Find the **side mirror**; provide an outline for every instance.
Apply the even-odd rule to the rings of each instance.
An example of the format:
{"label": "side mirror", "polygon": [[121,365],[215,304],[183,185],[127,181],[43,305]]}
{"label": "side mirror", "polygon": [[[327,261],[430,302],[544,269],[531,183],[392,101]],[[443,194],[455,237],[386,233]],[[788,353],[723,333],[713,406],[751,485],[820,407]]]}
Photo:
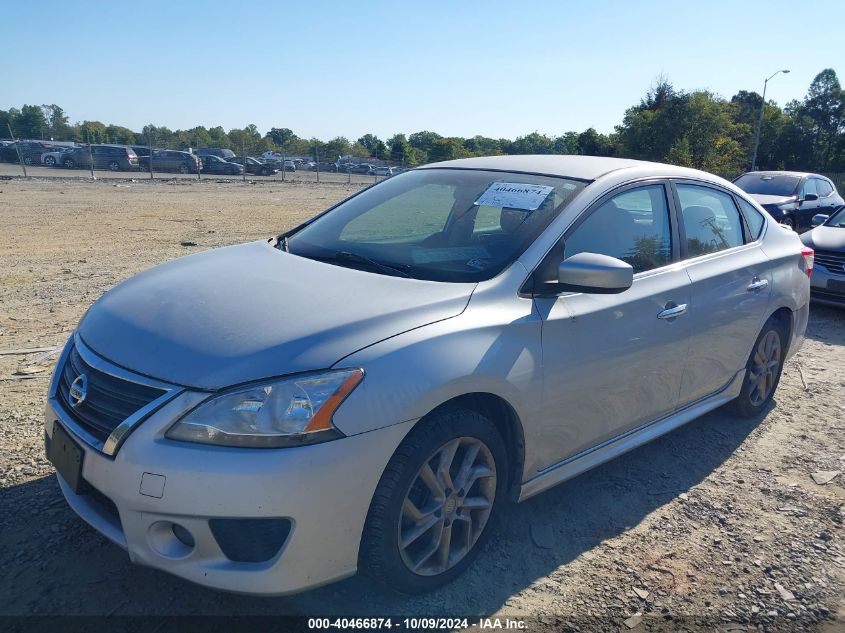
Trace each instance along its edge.
{"label": "side mirror", "polygon": [[632,266],[621,260],[609,256],[593,253],[579,253],[567,258],[558,265],[558,281],[561,291],[578,292],[593,294],[615,294],[623,292],[632,286],[633,280],[633,270]]}
{"label": "side mirror", "polygon": [[829,216],[824,214],[817,214],[812,217],[811,223],[812,227],[815,227],[824,224],[829,218]]}
{"label": "side mirror", "polygon": [[806,193],[803,199],[799,200],[799,202],[806,202],[817,201],[819,198],[817,194],[811,193]]}

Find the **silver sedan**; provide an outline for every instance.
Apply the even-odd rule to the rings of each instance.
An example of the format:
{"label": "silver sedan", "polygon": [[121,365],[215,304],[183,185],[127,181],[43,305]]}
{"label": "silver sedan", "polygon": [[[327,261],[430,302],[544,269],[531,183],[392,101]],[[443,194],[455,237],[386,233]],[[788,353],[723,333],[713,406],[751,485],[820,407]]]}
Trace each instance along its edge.
{"label": "silver sedan", "polygon": [[769,408],[785,361],[800,348],[807,324],[813,252],[732,183],[696,170],[630,160],[568,156],[516,156],[459,160],[412,170],[374,185],[277,238],[195,254],[157,266],[107,291],[87,312],[61,355],[51,386],[46,414],[46,449],[69,505],[96,529],[126,550],[132,560],[211,587],[246,593],[285,594],[362,572],[399,592],[429,591],[453,579],[471,564],[509,501],[522,501],[727,403],[742,416],[756,417]]}

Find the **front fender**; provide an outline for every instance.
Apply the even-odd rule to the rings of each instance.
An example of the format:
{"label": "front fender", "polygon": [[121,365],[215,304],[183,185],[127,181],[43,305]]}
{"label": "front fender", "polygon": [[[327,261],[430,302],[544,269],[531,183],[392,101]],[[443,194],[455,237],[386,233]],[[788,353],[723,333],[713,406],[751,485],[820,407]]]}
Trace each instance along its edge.
{"label": "front fender", "polygon": [[[354,435],[411,420],[417,420],[449,400],[470,393],[490,393],[502,398],[512,407],[524,426],[537,418],[540,412],[542,388],[541,323],[532,300],[513,296],[508,302],[491,304],[489,309],[479,306],[474,296],[470,306],[462,315],[404,333],[357,352],[339,362],[338,366],[364,368],[365,379],[336,412],[333,423],[346,435]],[[526,445],[526,459],[530,448]]]}

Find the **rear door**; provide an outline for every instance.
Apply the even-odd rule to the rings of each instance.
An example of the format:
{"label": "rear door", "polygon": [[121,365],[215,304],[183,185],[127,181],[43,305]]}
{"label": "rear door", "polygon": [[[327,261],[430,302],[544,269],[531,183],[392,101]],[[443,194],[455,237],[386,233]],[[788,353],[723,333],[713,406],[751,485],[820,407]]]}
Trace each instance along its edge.
{"label": "rear door", "polygon": [[619,189],[596,202],[564,236],[564,257],[584,251],[618,257],[634,266],[633,286],[620,294],[565,293],[558,296],[534,298],[541,317],[544,380],[543,431],[548,440],[547,466],[667,414],[676,408],[688,346],[690,320],[686,312],[691,300],[691,284],[685,271],[675,263],[678,256],[678,232],[671,214],[668,185],[660,180]]}
{"label": "rear door", "polygon": [[772,282],[771,263],[762,250],[756,236],[743,220],[732,193],[717,187],[696,182],[675,181],[673,186],[681,233],[681,249],[685,269],[692,283],[692,297],[689,314],[690,333],[690,348],[681,386],[680,405],[686,405],[712,394],[727,386],[744,366],[765,318],[769,302]]}

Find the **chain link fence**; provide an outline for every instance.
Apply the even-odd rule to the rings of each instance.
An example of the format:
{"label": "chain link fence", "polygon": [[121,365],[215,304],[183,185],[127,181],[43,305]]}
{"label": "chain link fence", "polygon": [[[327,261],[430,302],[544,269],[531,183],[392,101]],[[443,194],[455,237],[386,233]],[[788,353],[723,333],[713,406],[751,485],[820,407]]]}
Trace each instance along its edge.
{"label": "chain link fence", "polygon": [[319,147],[310,152],[288,155],[269,151],[252,155],[243,148],[239,152],[229,149],[209,147],[169,147],[165,144],[157,144],[150,134],[145,143],[132,145],[99,143],[80,143],[11,138],[0,142],[0,176],[66,177],[99,178],[103,177],[165,179],[181,178],[225,180],[269,180],[363,185],[376,182],[406,170],[405,160],[394,161],[348,155],[333,157],[320,156]]}

